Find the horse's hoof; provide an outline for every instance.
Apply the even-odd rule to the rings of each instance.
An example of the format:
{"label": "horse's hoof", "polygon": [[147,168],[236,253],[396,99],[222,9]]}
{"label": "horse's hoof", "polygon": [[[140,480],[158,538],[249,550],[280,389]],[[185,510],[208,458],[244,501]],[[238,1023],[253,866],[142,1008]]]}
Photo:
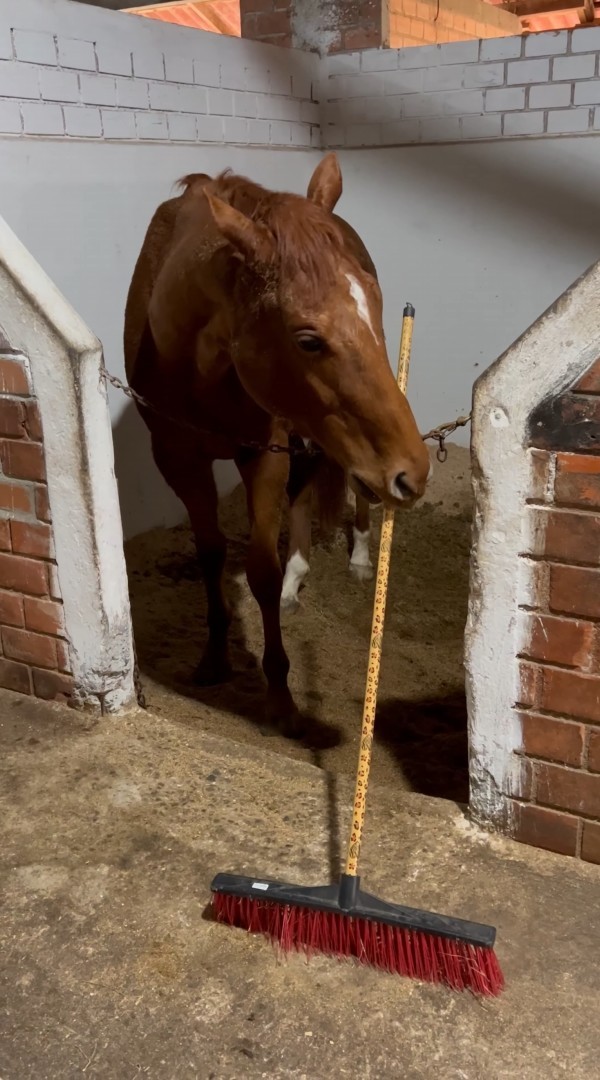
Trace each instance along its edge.
{"label": "horse's hoof", "polygon": [[204,657],[195,670],[193,680],[196,685],[206,687],[221,685],[230,681],[233,676],[233,670],[228,660],[224,658]]}
{"label": "horse's hoof", "polygon": [[282,614],[294,614],[300,609],[300,603],[297,596],[290,596],[286,597],[282,597],[280,606]]}
{"label": "horse's hoof", "polygon": [[350,562],[349,568],[352,575],[358,582],[362,583],[367,582],[372,580],[374,575],[374,570],[372,565],[357,564]]}
{"label": "horse's hoof", "polygon": [[299,740],[303,738],[306,732],[306,728],[303,719],[292,703],[291,707],[281,705],[278,709],[276,704],[270,706],[267,702],[265,713],[266,722],[272,730],[277,732],[283,736],[290,739]]}
{"label": "horse's hoof", "polygon": [[289,739],[297,741],[303,739],[306,733],[306,726],[300,714],[296,712],[290,716],[284,717],[280,717],[277,722],[277,726],[281,735]]}

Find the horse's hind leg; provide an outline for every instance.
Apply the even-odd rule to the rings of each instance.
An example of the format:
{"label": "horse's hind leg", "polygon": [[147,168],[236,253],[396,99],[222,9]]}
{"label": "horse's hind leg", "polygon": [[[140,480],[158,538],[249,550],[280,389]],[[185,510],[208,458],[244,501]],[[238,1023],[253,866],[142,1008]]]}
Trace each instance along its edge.
{"label": "horse's hind leg", "polygon": [[155,446],[154,451],[156,461],[166,480],[186,507],[195,539],[199,564],[207,595],[207,611],[208,641],[195,674],[195,681],[200,685],[216,685],[228,680],[232,673],[228,652],[228,633],[231,621],[231,609],[224,591],[224,569],[226,557],[226,540],[218,525],[218,495],[210,461],[199,459],[194,455],[190,455],[184,468],[179,467]]}
{"label": "horse's hind leg", "polygon": [[311,541],[313,482],[309,480],[301,491],[294,497],[290,499],[288,555],[281,597],[281,607],[284,612],[295,612],[299,606],[299,591],[309,571]]}
{"label": "horse's hind leg", "polygon": [[249,459],[240,458],[237,462],[246,488],[251,529],[247,563],[247,577],[250,588],[260,607],[264,632],[263,670],[268,683],[266,707],[268,721],[278,726],[282,733],[289,737],[299,737],[301,733],[298,714],[288,686],[289,661],[283,645],[280,620],[280,606],[283,578],[278,550],[282,506],[285,493],[289,464],[283,455],[264,453]]}
{"label": "horse's hind leg", "polygon": [[373,566],[369,551],[370,529],[370,514],[368,502],[361,495],[356,495],[356,511],[353,532],[353,545],[350,563],[350,572],[361,582],[371,580],[373,576]]}
{"label": "horse's hind leg", "polygon": [[218,497],[211,469],[210,474],[211,482],[210,489],[205,488],[187,503],[187,507],[195,537],[199,563],[205,586],[207,598],[207,622],[209,635],[205,650],[195,673],[195,681],[200,685],[216,685],[227,681],[232,674],[228,648],[228,634],[232,617],[231,608],[226,596],[224,586],[224,570],[226,558],[226,540],[218,525]]}

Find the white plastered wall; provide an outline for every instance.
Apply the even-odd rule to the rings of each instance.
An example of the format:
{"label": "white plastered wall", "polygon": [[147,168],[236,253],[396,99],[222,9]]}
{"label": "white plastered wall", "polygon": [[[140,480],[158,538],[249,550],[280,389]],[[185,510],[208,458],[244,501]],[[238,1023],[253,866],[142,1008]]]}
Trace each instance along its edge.
{"label": "white plastered wall", "polygon": [[532,458],[529,449],[529,417],[538,404],[571,386],[597,358],[600,350],[600,262],[595,263],[477,382],[473,400],[472,455],[475,508],[470,600],[465,642],[470,741],[471,809],[480,821],[506,827],[507,797],[522,795],[522,760],[514,753],[521,748],[521,727],[515,706],[519,696],[520,605],[527,606],[535,564],[521,554],[530,550],[526,501],[532,489]]}
{"label": "white plastered wall", "polygon": [[122,533],[114,471],[111,429],[104,385],[100,377],[102,347],[6,223],[0,217],[0,303],[3,327],[13,348],[28,357],[43,426],[47,479],[59,579],[69,637],[72,671],[80,703],[102,704],[103,711],[117,711],[134,701],[132,636]]}

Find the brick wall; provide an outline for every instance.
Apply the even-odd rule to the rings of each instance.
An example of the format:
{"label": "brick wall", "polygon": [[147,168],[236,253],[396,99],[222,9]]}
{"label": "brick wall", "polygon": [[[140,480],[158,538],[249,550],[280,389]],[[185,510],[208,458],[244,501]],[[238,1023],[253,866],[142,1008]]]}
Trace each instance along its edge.
{"label": "brick wall", "polygon": [[323,106],[323,145],[334,147],[364,147],[575,134],[600,134],[600,26],[584,29],[478,41],[466,41],[422,48],[372,50],[330,57],[323,61],[328,71]]}
{"label": "brick wall", "polygon": [[46,699],[68,699],[73,689],[68,641],[66,637],[61,596],[56,563],[47,488],[43,435],[39,411],[26,358],[12,351],[0,339],[0,687]]}
{"label": "brick wall", "polygon": [[242,38],[298,49],[310,49],[323,55],[359,49],[378,48],[388,43],[389,14],[387,0],[347,0],[334,4],[327,0],[312,0],[310,5],[295,2],[291,0],[240,0]]}
{"label": "brick wall", "polygon": [[316,101],[316,56],[286,53],[286,64],[282,64],[280,51],[269,46],[195,31],[61,0],[49,6],[34,0],[8,0],[0,9],[0,134],[114,140],[298,147],[320,144],[319,111]]}
{"label": "brick wall", "polygon": [[526,781],[519,800],[513,800],[513,832],[519,840],[593,862],[600,862],[600,359],[572,389],[541,404],[532,414],[530,425],[534,471],[524,525],[526,562],[531,576],[530,594],[521,612],[521,689],[519,707]]}
{"label": "brick wall", "polygon": [[483,39],[517,35],[521,33],[520,18],[499,7],[494,7],[482,0],[391,0],[389,12],[389,47],[422,46],[471,39]]}

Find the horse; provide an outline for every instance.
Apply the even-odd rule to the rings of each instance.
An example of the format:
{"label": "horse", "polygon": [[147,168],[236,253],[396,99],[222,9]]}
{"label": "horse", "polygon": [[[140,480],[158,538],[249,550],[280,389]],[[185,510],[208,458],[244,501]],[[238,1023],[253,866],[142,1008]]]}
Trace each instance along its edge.
{"label": "horse", "polygon": [[409,508],[425,493],[430,459],[405,396],[400,392],[388,361],[382,324],[382,297],[371,260],[355,231],[333,212],[342,192],[342,176],[335,153],[322,158],[310,180],[306,196],[271,191],[228,170],[216,177],[194,173],[180,180],[180,192],[160,205],[151,219],[132,276],[125,308],[124,343],[126,374],[149,432],[155,464],[188,511],[207,597],[208,640],[195,677],[200,684],[213,685],[232,677],[227,638],[232,614],[223,585],[227,543],[219,527],[214,461],[234,460],[245,486],[250,528],[246,568],[248,584],[260,608],[264,635],[263,670],[266,681],[266,720],[288,737],[302,737],[302,723],[288,685],[289,663],[282,639],[280,615],[283,575],[278,549],[282,508],[289,495],[292,543],[301,552],[309,487],[320,489],[323,516],[342,502],[347,480],[364,505],[380,502],[389,507]]}

